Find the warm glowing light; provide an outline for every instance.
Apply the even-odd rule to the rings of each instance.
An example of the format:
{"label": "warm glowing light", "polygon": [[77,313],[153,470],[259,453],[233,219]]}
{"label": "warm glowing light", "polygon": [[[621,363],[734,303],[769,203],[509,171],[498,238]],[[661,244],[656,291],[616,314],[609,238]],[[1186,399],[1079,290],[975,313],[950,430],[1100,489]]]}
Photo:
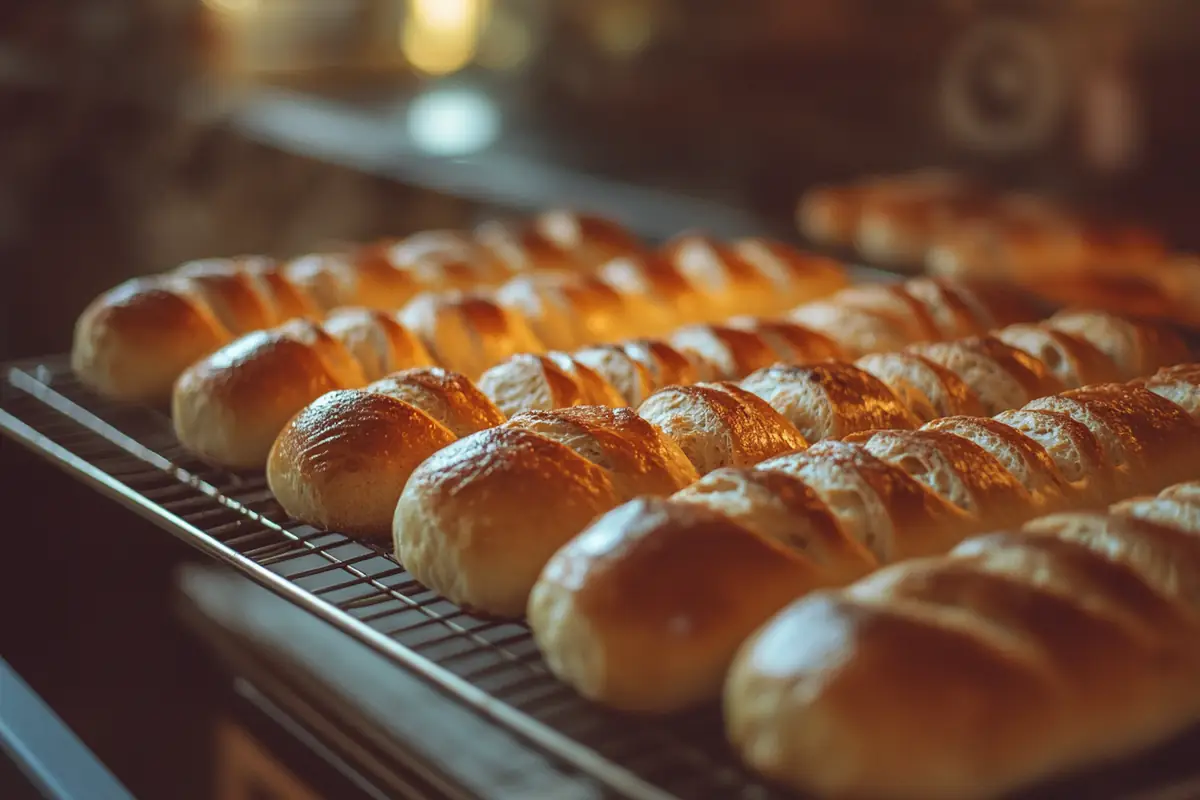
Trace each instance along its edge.
{"label": "warm glowing light", "polygon": [[482,29],[487,18],[490,4],[489,0],[410,0],[401,35],[401,47],[406,58],[419,71],[433,75],[446,75],[457,71],[468,65],[476,54]]}
{"label": "warm glowing light", "polygon": [[414,144],[423,151],[432,155],[448,157],[463,156],[486,149],[498,138],[500,127],[499,114],[493,103],[484,95],[465,89],[436,89],[418,97],[410,104],[407,115],[407,128]]}

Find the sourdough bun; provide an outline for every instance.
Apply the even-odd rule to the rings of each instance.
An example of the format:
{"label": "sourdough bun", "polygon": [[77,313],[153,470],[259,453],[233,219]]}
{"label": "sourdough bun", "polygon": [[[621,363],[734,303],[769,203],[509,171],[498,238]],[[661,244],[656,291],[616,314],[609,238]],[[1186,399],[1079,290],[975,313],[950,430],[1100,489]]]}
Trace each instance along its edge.
{"label": "sourdough bun", "polygon": [[1053,329],[1059,330],[1087,341],[1109,358],[1115,366],[1121,380],[1129,380],[1150,374],[1159,368],[1186,361],[1188,357],[1187,347],[1177,335],[1164,327],[1137,323],[1109,313],[1090,311],[1065,311],[1054,315],[1045,324]]}
{"label": "sourdough bun", "polygon": [[996,416],[995,420],[1012,428],[1042,447],[1054,462],[1059,472],[1068,482],[1080,505],[1086,507],[1097,507],[1117,493],[1113,468],[1099,440],[1086,425],[1063,413],[1046,410],[1021,409],[1006,411]]}
{"label": "sourdough bun", "polygon": [[799,430],[809,443],[831,438],[841,438],[857,431],[892,428],[911,429],[920,426],[920,421],[883,382],[855,366],[842,362],[825,362],[804,366],[778,365],[756,371],[740,383],[741,387],[763,399]]}
{"label": "sourdough bun", "polygon": [[316,253],[303,255],[286,263],[283,270],[288,279],[306,290],[327,310],[342,306],[354,306],[382,310],[397,310],[424,288],[441,288],[421,281],[409,271],[395,268],[381,248],[367,246],[345,253]]}
{"label": "sourdough bun", "polygon": [[453,432],[420,409],[393,396],[360,390],[340,390],[325,394],[291,418],[274,443],[267,462],[268,486],[290,516],[316,526],[374,538],[388,538],[397,499],[412,470],[429,456],[456,440]]}
{"label": "sourdough bun", "polygon": [[679,446],[701,476],[721,467],[749,466],[776,455],[804,448],[807,444],[802,435],[782,416],[761,399],[731,383],[702,383],[691,386],[672,386],[656,392],[639,407],[638,414],[663,430]]}
{"label": "sourdough bun", "polygon": [[496,299],[500,304],[517,312],[528,321],[536,336],[549,348],[569,349],[592,343],[612,341],[626,332],[624,320],[625,305],[621,295],[600,280],[577,274],[536,272],[516,276],[497,290]]}
{"label": "sourdough bun", "polygon": [[426,293],[413,299],[400,313],[399,321],[419,336],[437,362],[449,369],[462,373],[472,380],[476,379],[489,367],[516,353],[540,353],[545,349],[522,316],[481,295],[464,293]]}
{"label": "sourdough bun", "polygon": [[802,557],[706,508],[643,497],[602,516],[554,555],[539,578],[528,603],[529,625],[551,671],[589,698],[623,710],[639,712],[668,712],[690,706],[713,697],[740,642],[772,613],[814,584],[816,568]]}
{"label": "sourdough bun", "polygon": [[317,325],[306,320],[295,320],[268,331],[251,333],[227,345],[189,367],[177,378],[172,397],[172,414],[175,434],[188,450],[204,459],[236,470],[262,468],[276,437],[292,416],[330,390],[362,387],[367,381],[364,372],[347,348]]}
{"label": "sourdough bun", "polygon": [[532,221],[532,226],[540,236],[556,245],[559,249],[570,254],[574,261],[584,269],[593,270],[615,258],[644,252],[644,247],[630,232],[614,221],[599,216],[562,209],[551,209],[537,214]]}
{"label": "sourdough bun", "polygon": [[595,517],[617,505],[617,496],[605,470],[562,444],[528,430],[502,426],[468,436],[438,451],[414,470],[396,505],[393,532],[397,558],[418,581],[463,608],[498,617],[519,617],[524,613],[529,592],[542,568],[556,550],[581,531]]}
{"label": "sourdough bun", "polygon": [[736,317],[726,321],[727,326],[752,332],[765,342],[775,354],[777,361],[790,364],[802,364],[833,359],[844,359],[846,355],[842,348],[829,336],[794,322],[750,317]]}
{"label": "sourdough bun", "polygon": [[780,297],[774,295],[774,286],[767,276],[730,247],[709,237],[693,233],[678,236],[663,245],[661,253],[691,285],[704,294],[714,319],[721,319],[740,313],[765,314],[784,310],[789,306],[780,302]]}
{"label": "sourdough bun", "polygon": [[1193,364],[1181,364],[1161,369],[1150,377],[1134,382],[1135,384],[1167,399],[1183,408],[1196,420],[1200,421],[1200,366]]}
{"label": "sourdough bun", "polygon": [[599,277],[623,295],[642,298],[642,308],[655,308],[667,310],[670,314],[657,320],[646,320],[647,335],[662,333],[681,324],[709,321],[718,317],[715,311],[709,304],[709,298],[687,280],[671,262],[660,254],[651,253],[632,257],[615,258],[600,268]]}
{"label": "sourdough bun", "polygon": [[485,371],[478,381],[479,388],[506,415],[510,417],[523,411],[536,410],[550,410],[589,403],[582,386],[549,356],[530,354],[518,354]]}
{"label": "sourdough bun", "polygon": [[573,379],[580,388],[583,404],[616,407],[627,405],[620,393],[604,376],[582,362],[565,353],[552,352],[547,355],[556,365]]}
{"label": "sourdough bun", "polygon": [[700,380],[696,365],[683,354],[665,342],[649,339],[639,339],[625,342],[621,345],[624,352],[647,369],[656,388],[679,385],[690,385]]}
{"label": "sourdough bun", "polygon": [[837,343],[843,352],[852,358],[870,353],[902,349],[913,341],[911,322],[901,317],[850,306],[840,301],[842,292],[829,299],[806,303],[792,310],[787,316],[788,320],[820,332]]}

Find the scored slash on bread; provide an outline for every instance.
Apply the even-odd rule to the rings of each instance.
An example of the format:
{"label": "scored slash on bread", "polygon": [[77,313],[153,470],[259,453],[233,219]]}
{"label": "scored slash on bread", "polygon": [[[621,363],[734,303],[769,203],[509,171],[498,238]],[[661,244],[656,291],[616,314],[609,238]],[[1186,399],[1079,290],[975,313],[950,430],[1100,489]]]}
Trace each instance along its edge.
{"label": "scored slash on bread", "polygon": [[[917,430],[866,430],[744,467],[713,471],[661,503],[703,507],[724,517],[723,538],[737,551],[748,534],[784,547],[780,562],[808,561],[810,578],[770,587],[754,582],[765,598],[791,594],[793,598],[864,575],[882,564],[945,553],[967,537],[1000,527],[1020,525],[1042,514],[1093,508],[1189,478],[1200,471],[1200,415],[1167,399],[1183,393],[1180,383],[1193,379],[1192,392],[1200,392],[1200,370],[1181,365],[1131,383],[1079,388],[1029,402],[1025,408],[992,418],[952,417],[930,421]],[[736,629],[746,638],[778,608],[756,617],[744,605],[717,620],[691,607],[688,593],[666,594],[653,616],[640,615],[638,593],[625,589],[642,567],[632,554],[626,574],[626,548],[653,549],[658,559],[685,558],[687,522],[677,522],[655,540],[627,504],[601,517],[563,545],[547,563],[529,593],[528,620],[538,645],[555,674],[591,699],[623,710],[663,714],[709,701],[718,695],[732,652],[728,644]],[[742,734],[751,764],[789,775],[788,759],[773,748],[818,746],[818,742],[775,743],[752,727]],[[771,717],[776,708],[754,696],[738,700],[754,707],[754,718]],[[667,675],[656,668],[678,647],[689,655]],[[709,582],[722,582],[720,547],[713,543]],[[792,722],[769,720],[784,737]],[[704,522],[710,544],[718,537],[712,522]],[[665,513],[651,506],[646,512],[658,519]],[[586,665],[576,651],[589,653]]]}

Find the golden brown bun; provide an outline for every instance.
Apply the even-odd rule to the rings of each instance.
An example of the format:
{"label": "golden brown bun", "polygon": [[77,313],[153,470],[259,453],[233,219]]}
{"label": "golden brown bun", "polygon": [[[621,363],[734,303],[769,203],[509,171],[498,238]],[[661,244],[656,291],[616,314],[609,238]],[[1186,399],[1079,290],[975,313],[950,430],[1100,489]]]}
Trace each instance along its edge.
{"label": "golden brown bun", "polygon": [[71,360],[73,370],[84,383],[105,396],[124,401],[156,403],[169,396],[175,380],[185,368],[229,341],[233,337],[207,305],[190,296],[172,291],[151,280],[138,279],[124,283],[93,301],[83,313],[75,326]]}
{"label": "golden brown bun", "polygon": [[584,265],[571,253],[543,234],[535,225],[522,221],[513,224],[492,220],[478,225],[472,233],[474,239],[497,260],[501,263],[510,274],[539,270],[568,272],[585,270]]}
{"label": "golden brown bun", "polygon": [[701,476],[721,467],[749,466],[776,455],[801,449],[807,446],[803,436],[782,416],[761,399],[731,383],[702,383],[691,386],[672,386],[656,392],[639,407],[638,413],[663,431],[678,444]]}
{"label": "golden brown bun", "polygon": [[827,335],[794,322],[750,317],[736,317],[726,321],[727,326],[753,332],[771,348],[779,362],[791,364],[802,364],[833,359],[846,359],[846,354],[842,347]]}
{"label": "golden brown bun", "polygon": [[534,228],[541,236],[569,254],[582,268],[593,270],[615,258],[643,252],[645,248],[631,233],[615,222],[598,216],[560,209],[551,209],[536,215],[532,222]]}
{"label": "golden brown bun", "polygon": [[488,368],[517,353],[540,353],[545,349],[522,316],[480,294],[462,293],[426,293],[415,298],[400,312],[399,320],[420,337],[439,364],[475,380]]}
{"label": "golden brown bun", "polygon": [[393,531],[397,557],[417,580],[462,607],[495,616],[517,617],[524,613],[528,593],[542,567],[558,547],[584,528],[593,518],[619,503],[606,471],[563,445],[527,430],[501,426],[463,438],[434,454],[413,471],[396,506]]}
{"label": "golden brown bun", "polygon": [[207,460],[234,469],[262,468],[274,440],[290,418],[311,402],[330,390],[362,387],[367,381],[362,369],[348,349],[318,325],[305,320],[295,320],[277,328],[246,335],[187,368],[176,382],[172,400],[173,423],[178,440],[190,451]]}
{"label": "golden brown bun", "polygon": [[604,378],[608,383],[616,389],[625,405],[636,407],[657,388],[650,370],[641,362],[630,356],[619,344],[590,346],[575,351],[571,354],[575,361],[588,367]]}
{"label": "golden brown bun", "polygon": [[1029,490],[992,455],[970,440],[948,433],[926,430],[914,431],[879,431],[851,436],[850,440],[860,439],[866,450],[876,457],[900,469],[973,517],[972,530],[980,530],[983,526],[998,527],[1027,519],[1035,506]]}
{"label": "golden brown bun", "polygon": [[780,312],[804,302],[831,294],[847,286],[849,278],[843,265],[831,258],[797,250],[778,241],[755,237],[736,240],[732,245],[733,252],[748,262],[771,281],[773,294],[779,299],[770,301]]}
{"label": "golden brown bun", "polygon": [[715,320],[719,314],[709,304],[709,297],[690,283],[668,259],[656,252],[642,255],[617,258],[602,266],[597,276],[624,296],[643,298],[642,309],[660,309],[660,316],[655,319],[642,320],[647,335],[659,335],[681,324]]}
{"label": "golden brown bun", "polygon": [[552,353],[547,355],[519,354],[487,370],[478,381],[479,388],[508,416],[531,410],[550,410],[580,405],[622,406],[624,402],[619,392],[599,374],[585,365],[562,353]]}
{"label": "golden brown bun", "polygon": [[322,323],[323,329],[343,344],[360,364],[367,380],[376,380],[401,368],[433,365],[433,359],[419,338],[396,320],[395,316],[386,312],[355,308],[334,310]]}
{"label": "golden brown bun", "polygon": [[512,269],[498,256],[465,231],[428,230],[415,233],[398,241],[381,246],[380,250],[392,266],[413,276],[424,290],[466,290],[499,284],[512,276]]}
{"label": "golden brown bun", "polygon": [[1027,405],[1030,410],[1059,411],[1087,426],[1100,444],[1113,471],[1118,490],[1125,496],[1190,477],[1197,468],[1197,425],[1182,408],[1150,391],[1131,386],[1110,384],[1071,391],[1059,396],[1043,398]]}
{"label": "golden brown bun", "polygon": [[875,457],[863,446],[847,442],[825,441],[814,445],[806,451],[770,459],[759,464],[758,470],[786,473],[804,482],[824,501],[846,532],[883,563],[895,559],[943,551],[962,538],[964,529],[970,524],[970,517],[900,469]]}
{"label": "golden brown bun", "polygon": [[987,303],[974,298],[966,287],[950,281],[927,278],[913,278],[903,284],[904,293],[924,307],[941,339],[955,339],[985,333],[994,326],[995,314],[988,308]]}
{"label": "golden brown bun", "polygon": [[875,192],[867,197],[862,207],[855,235],[855,245],[865,258],[879,264],[913,266],[923,265],[929,250],[947,230],[952,230],[991,213],[994,207],[993,196],[962,180],[907,187],[905,191]]}
{"label": "golden brown bun", "polygon": [[737,380],[759,369],[775,363],[778,359],[776,352],[764,339],[752,331],[719,325],[690,325],[679,329],[671,336],[670,343],[676,350],[682,353],[699,368],[702,380]]}
{"label": "golden brown bun", "polygon": [[630,330],[624,318],[626,309],[622,296],[609,286],[594,278],[580,274],[537,272],[516,276],[497,290],[496,299],[502,305],[515,311],[528,321],[536,336],[549,348],[570,349],[588,344],[612,341]]}
{"label": "golden brown bun", "polygon": [[761,536],[774,540],[802,554],[818,567],[823,580],[832,585],[843,585],[877,568],[880,563],[875,555],[843,528],[837,517],[813,487],[794,475],[783,471],[759,468],[724,468],[711,473],[671,496],[672,502],[700,505],[722,514]]}
{"label": "golden brown bun", "polygon": [[709,237],[694,233],[678,235],[664,244],[659,252],[688,282],[705,296],[705,303],[713,315],[710,319],[722,319],[739,313],[766,314],[784,310],[790,306],[774,293],[775,288],[771,280],[753,264],[730,247]]}
{"label": "golden brown bun", "polygon": [[507,418],[478,387],[462,375],[437,367],[424,367],[397,371],[365,387],[366,391],[388,395],[418,408],[449,429],[458,438],[504,423]]}
{"label": "golden brown bun", "polygon": [[706,508],[642,497],[603,516],[556,553],[543,570],[527,606],[530,626],[551,670],[588,697],[627,711],[660,712],[680,709],[710,698],[718,691],[729,662],[741,641],[771,614],[817,581],[815,567],[802,557]]}
{"label": "golden brown bun", "polygon": [[742,388],[762,398],[791,423],[811,443],[830,438],[841,438],[858,431],[893,428],[910,429],[919,427],[920,421],[883,382],[855,366],[842,362],[825,362],[802,366],[778,365],[756,371],[740,383]]}
{"label": "golden brown bun", "polygon": [[697,368],[686,356],[665,342],[651,339],[639,339],[623,342],[621,346],[624,352],[647,369],[656,388],[678,385],[690,385],[700,380]]}
{"label": "golden brown bun", "polygon": [[675,443],[630,408],[610,408],[599,406],[583,406],[554,412],[532,411],[518,414],[506,423],[506,427],[528,430],[565,445],[606,471],[618,500],[623,501],[639,495],[666,496],[695,481],[697,477],[695,469]]}
{"label": "golden brown bun", "polygon": [[938,364],[959,376],[971,389],[989,415],[1019,407],[1036,398],[1052,394],[1064,388],[1041,361],[1023,351],[1010,346],[991,335],[955,341],[915,345],[908,350]]}
{"label": "golden brown bun", "polygon": [[1200,367],[1194,364],[1182,364],[1161,369],[1149,377],[1135,381],[1133,385],[1140,386],[1173,402],[1183,408],[1196,420],[1200,423]]}
{"label": "golden brown bun", "polygon": [[941,417],[959,415],[983,416],[985,410],[977,395],[957,374],[936,363],[913,352],[871,354],[856,360],[855,366],[873,375],[889,387],[920,421],[924,422]]}
{"label": "golden brown bun", "polygon": [[980,417],[955,416],[935,420],[923,426],[922,430],[946,432],[973,442],[1001,463],[1004,469],[1025,487],[1033,501],[1035,513],[1047,513],[1079,505],[1079,498],[1073,493],[1067,480],[1059,471],[1055,462],[1040,444],[1013,428],[997,420]]}
{"label": "golden brown bun", "polygon": [[[398,268],[389,260],[385,247],[376,245],[360,247],[348,253],[310,254],[293,259],[284,266],[285,274],[290,281],[307,290],[326,311],[341,306],[357,306],[381,310],[397,310],[428,285],[410,271]],[[436,282],[434,288],[442,288]]]}
{"label": "golden brown bun", "polygon": [[1032,356],[1042,362],[1064,388],[1070,389],[1092,384],[1116,381],[1121,377],[1113,361],[1088,341],[1044,325],[1028,324],[1018,324],[999,329],[992,334],[999,340]]}
{"label": "golden brown bun", "polygon": [[432,456],[412,474],[397,505],[394,526],[397,555],[418,580],[456,603],[493,616],[509,617],[522,615],[530,588],[550,555],[596,516],[635,494],[670,494],[696,478],[695,471],[680,450],[656,428],[627,409],[586,408],[521,414],[502,426],[466,438]]}
{"label": "golden brown bun", "polygon": [[1087,426],[1065,414],[1046,410],[1019,409],[1004,412],[996,416],[995,420],[1012,428],[1040,446],[1054,462],[1059,472],[1068,483],[1081,506],[1092,507],[1102,505],[1105,500],[1119,495],[1115,483],[1115,471],[1100,442]]}
{"label": "golden brown bun", "polygon": [[1188,357],[1187,347],[1179,336],[1164,326],[1135,322],[1109,313],[1090,311],[1065,311],[1054,315],[1046,323],[1049,327],[1066,332],[1087,341],[1113,361],[1121,380],[1129,380],[1150,374],[1159,368],[1186,361]]}
{"label": "golden brown bun", "polygon": [[316,526],[374,538],[389,536],[391,521],[400,492],[415,467],[435,452],[455,441],[455,434],[420,409],[390,395],[357,390],[341,390],[324,394],[289,421],[272,447],[267,464],[268,483],[277,500],[290,516]]}

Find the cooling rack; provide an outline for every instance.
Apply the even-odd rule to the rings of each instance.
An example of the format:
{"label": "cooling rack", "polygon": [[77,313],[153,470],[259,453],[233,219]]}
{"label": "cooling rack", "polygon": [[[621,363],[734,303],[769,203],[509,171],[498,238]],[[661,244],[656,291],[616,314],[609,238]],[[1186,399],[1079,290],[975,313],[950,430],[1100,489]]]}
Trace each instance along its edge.
{"label": "cooling rack", "polygon": [[[478,619],[419,585],[383,547],[334,532],[322,531],[289,519],[272,497],[263,476],[231,473],[199,462],[177,443],[165,411],[105,401],[79,384],[62,355],[0,366],[0,430],[145,518],[359,640],[527,743],[533,750],[592,777],[617,796],[645,800],[728,798],[735,800],[781,800],[795,796],[763,782],[741,767],[724,741],[717,709],[707,709],[668,718],[633,718],[592,705],[550,675],[524,624]],[[1200,797],[1194,754],[1200,749],[1200,731],[1142,759],[1028,793],[1027,798],[1088,797],[1165,800]]]}

